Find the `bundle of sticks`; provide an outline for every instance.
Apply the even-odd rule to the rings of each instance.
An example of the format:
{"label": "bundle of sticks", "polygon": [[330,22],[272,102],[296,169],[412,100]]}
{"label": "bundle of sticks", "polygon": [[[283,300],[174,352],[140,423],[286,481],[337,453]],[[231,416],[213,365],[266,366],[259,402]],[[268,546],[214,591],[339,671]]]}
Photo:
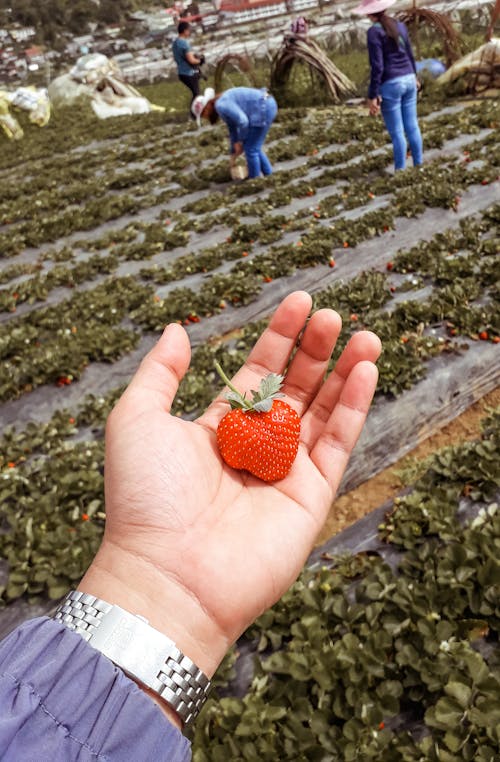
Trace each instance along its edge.
{"label": "bundle of sticks", "polygon": [[286,84],[290,76],[293,65],[298,62],[302,62],[309,66],[311,70],[318,72],[325,82],[327,88],[334,102],[340,102],[342,97],[355,92],[355,86],[335,65],[328,57],[322,48],[313,40],[303,37],[288,35],[273,60],[271,70],[271,91],[281,90]]}
{"label": "bundle of sticks", "polygon": [[456,62],[442,75],[437,79],[437,85],[446,86],[456,82],[462,82],[466,93],[480,93],[490,90],[500,90],[500,39],[493,38],[489,41]]}
{"label": "bundle of sticks", "polygon": [[224,89],[224,76],[231,82],[230,72],[244,74],[247,81],[248,86],[255,86],[255,78],[251,61],[247,56],[234,53],[228,53],[221,57],[217,62],[214,75],[214,88],[217,93]]}
{"label": "bundle of sticks", "polygon": [[[396,14],[398,18],[411,28],[412,27],[417,31],[420,24],[434,28],[442,40],[444,53],[447,67],[459,58],[461,52],[460,39],[449,18],[446,14],[439,13],[431,10],[414,6],[414,7]],[[420,57],[418,42],[417,40],[416,48],[418,57]]]}

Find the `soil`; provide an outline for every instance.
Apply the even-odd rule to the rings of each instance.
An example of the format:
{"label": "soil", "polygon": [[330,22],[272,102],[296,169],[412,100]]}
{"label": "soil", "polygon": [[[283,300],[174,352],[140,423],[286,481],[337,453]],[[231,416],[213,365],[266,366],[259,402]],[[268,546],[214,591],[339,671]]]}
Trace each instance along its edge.
{"label": "soil", "polygon": [[332,508],[317,542],[318,546],[395,496],[404,487],[398,475],[408,464],[409,460],[422,460],[439,449],[449,445],[476,439],[480,433],[482,420],[486,417],[488,410],[500,405],[500,386],[469,408],[450,423],[428,438],[402,459],[336,500]]}

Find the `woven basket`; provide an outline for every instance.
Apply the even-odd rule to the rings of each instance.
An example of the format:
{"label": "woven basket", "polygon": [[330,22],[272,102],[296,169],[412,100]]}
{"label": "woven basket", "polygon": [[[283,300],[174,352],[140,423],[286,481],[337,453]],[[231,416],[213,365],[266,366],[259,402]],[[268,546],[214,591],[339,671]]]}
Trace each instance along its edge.
{"label": "woven basket", "polygon": [[240,181],[245,180],[248,176],[248,170],[247,166],[245,161],[245,163],[239,163],[234,165],[230,167],[230,171],[231,177],[233,181]]}

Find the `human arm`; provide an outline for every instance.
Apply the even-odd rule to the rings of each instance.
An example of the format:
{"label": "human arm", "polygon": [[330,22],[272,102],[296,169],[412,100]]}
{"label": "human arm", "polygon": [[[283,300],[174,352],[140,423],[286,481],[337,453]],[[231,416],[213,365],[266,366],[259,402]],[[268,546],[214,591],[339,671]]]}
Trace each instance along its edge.
{"label": "human arm", "polygon": [[[108,420],[105,478],[107,527],[101,549],[79,588],[146,617],[155,628],[168,635],[209,677],[213,674],[227,650],[256,617],[275,602],[298,575],[323,524],[350,453],[362,427],[376,381],[375,361],[380,351],[380,341],[371,333],[361,332],[352,338],[326,383],[322,383],[327,364],[340,329],[340,318],[330,310],[319,310],[309,321],[287,374],[284,389],[286,398],[302,417],[302,443],[290,474],[277,484],[267,485],[247,473],[229,469],[219,457],[215,433],[218,423],[229,407],[222,393],[196,422],[188,422],[168,414],[179,383],[190,362],[188,335],[177,323],[169,326],[153,351],[149,354]],[[307,320],[312,300],[300,291],[285,299],[233,383],[242,390],[253,388],[266,373],[285,370]]]}
{"label": "human arm", "polygon": [[232,144],[232,158],[235,159],[239,156],[243,154],[244,149],[243,144],[242,142],[236,142]]}
{"label": "human arm", "polygon": [[487,29],[486,36],[486,41],[490,41],[494,34],[494,29],[498,19],[500,15],[500,0],[496,0],[494,7],[492,9],[490,23]]}
{"label": "human arm", "polygon": [[189,50],[189,51],[186,52],[185,57],[186,61],[190,64],[194,66],[198,66],[202,63],[201,59],[196,56],[193,52]]}
{"label": "human arm", "polygon": [[180,52],[180,56],[191,66],[199,66],[201,62],[199,58],[191,51],[190,45],[187,39],[183,38],[177,38],[176,43]]}
{"label": "human arm", "polygon": [[19,762],[24,759],[39,762],[82,762],[86,760],[97,762],[125,762],[129,760],[187,762],[191,759],[189,742],[173,724],[165,721],[164,715],[142,690],[108,659],[86,644],[81,637],[56,621],[44,617],[24,623],[0,643],[0,757],[3,762]]}
{"label": "human arm", "polygon": [[[268,372],[287,372],[284,390],[287,400],[301,416],[301,445],[288,477],[271,485],[226,466],[218,454],[215,430],[229,406],[222,393],[198,420],[191,422],[170,415],[171,404],[191,359],[187,334],[180,325],[171,324],[146,358],[109,418],[106,433],[105,491],[106,495],[106,526],[103,544],[78,588],[148,619],[152,626],[167,636],[210,677],[228,649],[255,618],[278,599],[298,575],[325,520],[351,452],[364,423],[378,375],[374,364],[380,352],[380,342],[371,332],[359,332],[349,342],[326,381],[325,372],[340,330],[340,317],[331,310],[320,310],[308,319],[312,299],[300,291],[285,298],[233,382],[242,390],[252,389]],[[140,693],[133,682],[72,633],[67,633],[75,653],[82,650],[96,661],[80,666],[80,679],[58,667],[52,651],[34,649],[32,666],[22,672],[26,679],[40,658],[53,696],[63,708],[65,691],[91,691],[103,663],[114,678],[102,688],[96,711],[79,730],[78,739],[88,744],[96,736],[112,738],[120,749],[122,732],[131,744],[131,755],[106,757],[107,762],[128,759],[159,759],[163,757],[134,754],[143,732],[137,732],[137,722],[152,723],[151,734],[170,743],[172,762],[184,762],[185,747],[177,729],[173,737],[170,723],[179,722],[170,710],[161,715],[148,694]],[[127,730],[118,722],[112,708],[130,699],[131,692],[146,701],[148,707],[135,703],[136,719]],[[27,712],[15,715],[21,702],[11,700],[13,723],[11,734],[23,738]],[[29,637],[15,652],[29,656]],[[47,755],[46,759],[74,759],[68,755]],[[56,622],[49,623],[59,633],[65,630]],[[33,718],[41,708],[32,705]]]}
{"label": "human arm", "polygon": [[370,68],[370,81],[368,93],[368,97],[370,101],[379,97],[384,67],[383,49],[382,44],[382,39],[376,27],[372,26],[368,31],[367,37]]}
{"label": "human arm", "polygon": [[377,116],[380,112],[381,97],[379,96],[368,100],[369,112],[370,116],[374,117]]}
{"label": "human arm", "polygon": [[235,144],[244,142],[248,128],[249,120],[246,114],[238,105],[231,96],[229,91],[217,99],[215,108],[217,112],[226,124],[228,128],[231,145],[231,153],[234,153]]}

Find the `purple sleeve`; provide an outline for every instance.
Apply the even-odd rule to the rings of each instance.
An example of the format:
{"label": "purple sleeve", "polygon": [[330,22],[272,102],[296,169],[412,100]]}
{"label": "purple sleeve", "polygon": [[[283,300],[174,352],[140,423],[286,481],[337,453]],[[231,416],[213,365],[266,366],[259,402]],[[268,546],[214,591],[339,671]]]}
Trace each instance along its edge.
{"label": "purple sleeve", "polygon": [[372,26],[369,30],[367,35],[368,49],[371,71],[371,75],[368,96],[371,99],[377,98],[380,93],[380,89],[384,68],[384,62],[382,44],[382,39],[375,26]]}
{"label": "purple sleeve", "polygon": [[62,759],[66,762],[187,762],[191,759],[190,744],[180,731],[168,722],[157,705],[131,680],[105,657],[92,648],[78,635],[53,620],[44,617],[27,622],[12,632],[0,645],[0,757],[3,762],[57,762]]}

